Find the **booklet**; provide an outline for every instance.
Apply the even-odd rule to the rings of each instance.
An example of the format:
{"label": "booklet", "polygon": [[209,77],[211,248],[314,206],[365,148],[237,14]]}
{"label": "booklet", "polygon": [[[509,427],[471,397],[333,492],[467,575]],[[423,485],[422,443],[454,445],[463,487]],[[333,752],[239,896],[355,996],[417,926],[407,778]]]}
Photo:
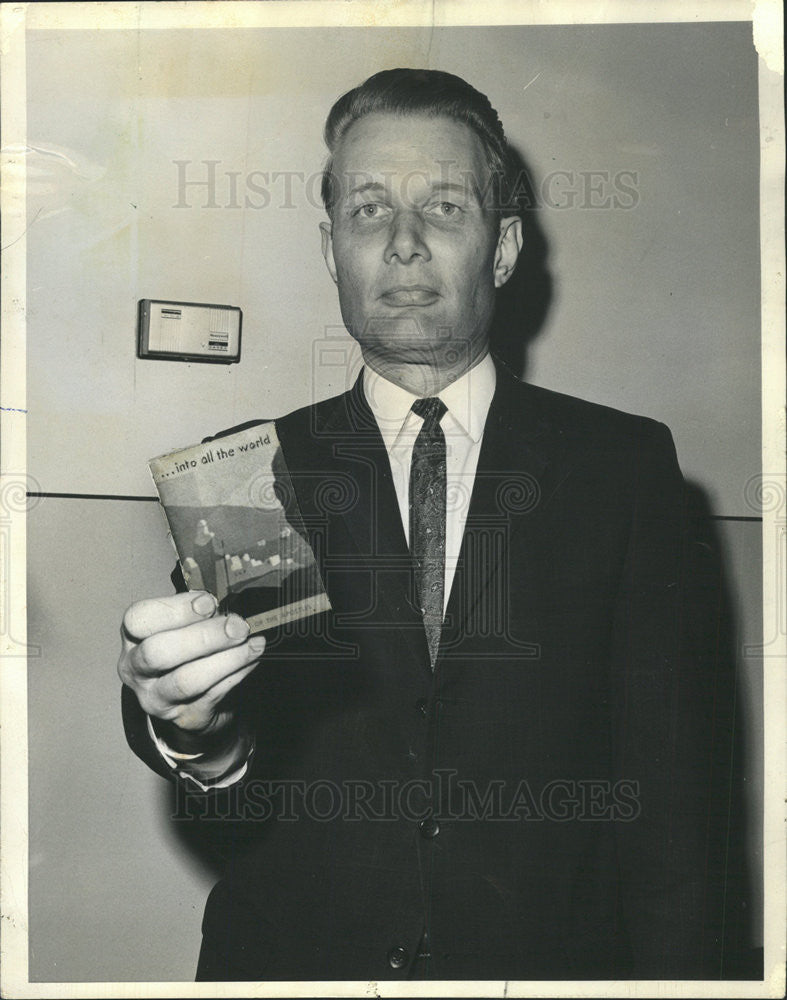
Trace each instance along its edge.
{"label": "booklet", "polygon": [[218,598],[220,611],[237,613],[246,619],[254,633],[331,609],[300,513],[273,421],[150,460],[149,467],[164,510],[185,581],[190,590],[208,590]]}

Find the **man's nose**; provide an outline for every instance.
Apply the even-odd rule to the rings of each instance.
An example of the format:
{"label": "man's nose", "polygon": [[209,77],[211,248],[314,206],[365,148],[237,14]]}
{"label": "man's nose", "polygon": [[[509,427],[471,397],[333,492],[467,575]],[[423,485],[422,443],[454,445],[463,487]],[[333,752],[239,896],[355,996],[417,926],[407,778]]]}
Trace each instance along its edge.
{"label": "man's nose", "polygon": [[399,211],[393,216],[388,242],[385,249],[384,258],[386,263],[391,263],[395,258],[404,264],[408,264],[415,258],[420,258],[425,261],[430,261],[431,255],[424,235],[424,223],[417,211]]}

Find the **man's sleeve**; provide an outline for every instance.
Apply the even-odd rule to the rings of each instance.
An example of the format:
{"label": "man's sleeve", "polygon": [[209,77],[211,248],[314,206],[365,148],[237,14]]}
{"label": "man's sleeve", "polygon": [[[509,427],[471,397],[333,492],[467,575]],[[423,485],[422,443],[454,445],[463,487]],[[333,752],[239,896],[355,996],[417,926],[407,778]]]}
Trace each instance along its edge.
{"label": "man's sleeve", "polygon": [[173,772],[151,738],[148,728],[148,717],[139,704],[135,694],[129,687],[124,684],[121,691],[121,705],[123,722],[127,741],[133,752],[154,771],[163,777],[172,780],[175,776]]}
{"label": "man's sleeve", "polygon": [[631,943],[637,978],[725,978],[731,947],[740,948],[745,901],[741,836],[736,824],[736,774],[735,662],[729,605],[718,552],[703,536],[678,465],[671,436],[665,426],[648,421],[634,462],[636,499],[624,572],[616,606],[613,641],[613,710],[617,778],[636,787],[639,815],[617,824],[620,900]]}

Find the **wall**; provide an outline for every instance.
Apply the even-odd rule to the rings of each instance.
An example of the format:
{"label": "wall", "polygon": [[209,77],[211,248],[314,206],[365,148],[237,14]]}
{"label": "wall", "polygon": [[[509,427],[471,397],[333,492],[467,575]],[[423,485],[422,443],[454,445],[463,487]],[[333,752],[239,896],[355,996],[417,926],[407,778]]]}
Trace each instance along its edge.
{"label": "wall", "polygon": [[[110,498],[152,496],[146,459],[243,420],[280,414],[346,388],[345,366],[326,362],[352,353],[319,251],[318,175],[323,159],[321,127],[332,99],[380,67],[422,64],[459,73],[488,94],[532,172],[542,208],[534,215],[542,244],[534,248],[552,293],[529,330],[523,372],[534,382],[666,421],[673,431],[685,474],[706,496],[722,534],[739,622],[739,648],[760,641],[760,525],[744,491],[760,466],[757,64],[748,24],[499,28],[27,32],[29,488],[49,494],[29,514],[30,640],[41,648],[30,668],[30,831],[31,978],[40,980],[191,979],[209,875],[175,843],[167,821],[165,784],[131,756],[122,737],[115,670],[118,624],[127,603],[168,590],[171,553],[155,503]],[[143,297],[231,303],[244,309],[243,362],[230,367],[139,361],[135,356],[136,301]],[[750,722],[747,771],[752,803],[751,855],[759,851],[761,666],[752,656],[742,660],[742,703]],[[623,207],[598,206],[615,193]]]}

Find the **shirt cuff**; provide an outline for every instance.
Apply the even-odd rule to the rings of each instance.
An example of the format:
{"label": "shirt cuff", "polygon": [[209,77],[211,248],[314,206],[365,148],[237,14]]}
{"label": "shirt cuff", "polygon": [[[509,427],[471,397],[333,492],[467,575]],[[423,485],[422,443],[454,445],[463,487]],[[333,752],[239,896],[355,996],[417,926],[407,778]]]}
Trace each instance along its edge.
{"label": "shirt cuff", "polygon": [[211,780],[203,782],[192,773],[180,766],[185,763],[197,763],[205,757],[205,753],[187,754],[174,751],[155,733],[150,716],[147,716],[147,730],[160,755],[170,768],[176,772],[178,776],[193,783],[202,791],[218,788],[226,788],[238,782],[246,774],[250,760],[255,748],[255,741],[252,740],[245,759],[241,765],[228,774],[221,775],[218,780]]}

